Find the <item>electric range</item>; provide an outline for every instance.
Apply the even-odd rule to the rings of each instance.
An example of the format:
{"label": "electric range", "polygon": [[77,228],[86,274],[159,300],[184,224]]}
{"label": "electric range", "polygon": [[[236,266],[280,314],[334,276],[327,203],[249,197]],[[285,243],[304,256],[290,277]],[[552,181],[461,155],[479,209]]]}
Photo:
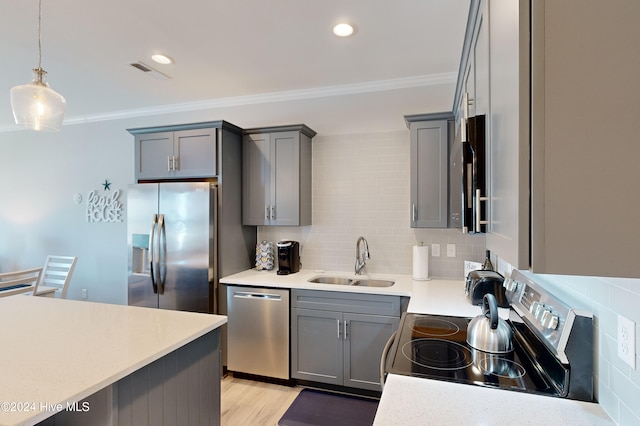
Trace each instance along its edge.
{"label": "electric range", "polygon": [[588,313],[571,308],[515,269],[510,278],[505,281],[505,287],[511,306],[508,323],[513,331],[514,351],[506,354],[492,354],[474,349],[466,342],[467,328],[470,318],[408,313],[403,314],[398,331],[386,359],[386,371],[390,373],[523,392],[588,401],[593,401],[593,329],[592,316]]}

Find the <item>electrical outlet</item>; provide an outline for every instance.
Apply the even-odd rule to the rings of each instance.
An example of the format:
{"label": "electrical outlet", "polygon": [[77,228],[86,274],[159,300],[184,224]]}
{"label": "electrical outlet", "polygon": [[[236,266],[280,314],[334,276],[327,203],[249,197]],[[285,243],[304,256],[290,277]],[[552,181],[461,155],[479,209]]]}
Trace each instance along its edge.
{"label": "electrical outlet", "polygon": [[618,348],[618,357],[621,359],[632,368],[635,369],[635,357],[636,353],[635,348],[635,323],[632,321],[618,314],[617,346]]}
{"label": "electrical outlet", "polygon": [[82,291],[82,298],[83,300],[87,300],[88,298],[88,292],[86,288],[83,288]]}
{"label": "electrical outlet", "polygon": [[456,257],[456,248],[455,244],[447,244],[447,257]]}
{"label": "electrical outlet", "polygon": [[481,270],[483,265],[479,262],[467,261],[465,259],[464,264],[464,277],[466,278],[470,272],[471,272],[475,270]]}
{"label": "electrical outlet", "polygon": [[431,244],[431,251],[432,257],[440,257],[440,244]]}

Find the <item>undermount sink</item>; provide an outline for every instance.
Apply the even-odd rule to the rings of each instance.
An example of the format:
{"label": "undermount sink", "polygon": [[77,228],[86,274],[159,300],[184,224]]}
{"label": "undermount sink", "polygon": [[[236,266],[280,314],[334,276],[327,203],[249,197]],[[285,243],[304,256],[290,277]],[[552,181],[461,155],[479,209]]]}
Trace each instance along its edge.
{"label": "undermount sink", "polygon": [[312,283],[318,283],[340,285],[366,286],[371,287],[388,287],[392,286],[395,282],[390,280],[372,279],[354,279],[342,277],[326,276],[319,276],[307,280]]}
{"label": "undermount sink", "polygon": [[353,280],[348,278],[340,277],[323,276],[319,276],[308,280],[309,282],[314,283],[332,284],[341,285],[351,285],[353,282]]}
{"label": "undermount sink", "polygon": [[362,286],[377,287],[389,287],[391,286],[396,282],[388,280],[372,279],[363,279],[361,280],[355,280],[352,285]]}

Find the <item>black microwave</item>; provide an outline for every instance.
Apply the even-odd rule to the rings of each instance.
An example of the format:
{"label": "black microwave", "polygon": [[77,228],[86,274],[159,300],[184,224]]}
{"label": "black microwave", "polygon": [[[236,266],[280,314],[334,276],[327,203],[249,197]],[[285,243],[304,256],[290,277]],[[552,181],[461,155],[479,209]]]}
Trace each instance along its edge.
{"label": "black microwave", "polygon": [[[482,233],[486,231],[486,221],[481,219],[486,216],[486,203],[481,202],[486,200],[486,137],[485,114],[467,118],[463,124],[465,130],[461,136],[462,140],[459,146],[452,150],[452,156],[450,160],[450,181],[452,185],[450,205],[451,212],[450,221],[451,226],[461,227],[463,233]],[[456,185],[461,190],[455,190]]]}

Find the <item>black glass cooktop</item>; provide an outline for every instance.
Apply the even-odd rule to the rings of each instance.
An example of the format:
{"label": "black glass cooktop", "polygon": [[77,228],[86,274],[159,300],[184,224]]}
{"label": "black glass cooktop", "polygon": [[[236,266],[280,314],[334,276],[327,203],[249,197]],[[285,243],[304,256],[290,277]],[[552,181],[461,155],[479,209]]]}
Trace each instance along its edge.
{"label": "black glass cooktop", "polygon": [[397,336],[388,356],[387,371],[394,374],[405,375],[520,391],[553,395],[558,394],[534,365],[522,347],[515,342],[515,350],[508,354],[491,354],[471,348],[466,342],[467,325],[471,319],[466,318],[405,313],[402,318]]}

